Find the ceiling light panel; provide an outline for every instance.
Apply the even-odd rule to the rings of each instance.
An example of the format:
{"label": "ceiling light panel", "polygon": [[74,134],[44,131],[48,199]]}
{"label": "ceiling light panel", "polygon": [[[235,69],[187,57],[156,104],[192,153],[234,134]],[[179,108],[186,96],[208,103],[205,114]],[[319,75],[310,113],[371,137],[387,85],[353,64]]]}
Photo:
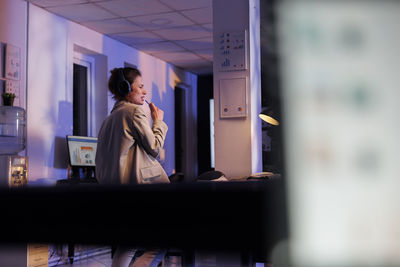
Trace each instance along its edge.
{"label": "ceiling light panel", "polygon": [[201,60],[201,58],[193,53],[185,51],[181,51],[183,52],[177,52],[163,53],[159,53],[153,55],[168,62],[185,61],[190,61]]}
{"label": "ceiling light panel", "polygon": [[180,26],[193,25],[194,23],[188,19],[181,15],[176,12],[171,12],[167,13],[151,15],[126,18],[138,25],[144,28],[145,29],[150,30],[168,28]]}
{"label": "ceiling light panel", "polygon": [[166,39],[173,40],[183,40],[199,38],[203,38],[212,36],[210,32],[209,32],[205,29],[199,26],[193,25],[194,26],[175,27],[177,28],[166,29],[154,31],[154,33],[155,33],[161,36]]}
{"label": "ceiling light panel", "polygon": [[158,1],[156,0],[114,0],[116,1],[100,2],[96,4],[106,9],[118,15],[118,16],[127,17],[142,15],[156,14],[157,13],[171,12],[172,10]]}
{"label": "ceiling light panel", "polygon": [[207,7],[211,7],[212,5],[212,0],[160,0],[160,2],[161,2],[176,10],[184,10],[198,8]]}
{"label": "ceiling light panel", "polygon": [[105,34],[122,33],[132,32],[143,31],[143,28],[139,27],[135,25],[131,22],[126,19],[122,18],[117,18],[119,19],[113,19],[97,21],[84,22],[81,24],[98,32]]}
{"label": "ceiling light panel", "polygon": [[204,8],[189,10],[185,11],[181,11],[181,13],[188,17],[192,20],[199,24],[208,24],[212,23],[212,8],[208,7],[210,8]]}
{"label": "ceiling light panel", "polygon": [[171,52],[184,51],[184,48],[181,47],[173,43],[168,41],[164,41],[164,42],[151,43],[139,44],[135,45],[134,47],[141,51],[146,52],[144,53],[155,54],[160,53]]}
{"label": "ceiling light panel", "polygon": [[98,7],[93,4],[76,4],[78,5],[73,5],[54,7],[47,8],[47,10],[51,12],[59,15],[68,19],[76,22],[80,22],[98,20],[115,18],[116,16],[99,7]]}

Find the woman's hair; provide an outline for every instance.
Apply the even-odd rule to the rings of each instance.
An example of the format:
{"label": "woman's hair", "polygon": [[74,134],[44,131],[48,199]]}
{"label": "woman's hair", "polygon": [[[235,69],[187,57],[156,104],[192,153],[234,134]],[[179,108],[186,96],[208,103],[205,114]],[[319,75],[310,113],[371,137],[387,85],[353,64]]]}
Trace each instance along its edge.
{"label": "woman's hair", "polygon": [[125,67],[125,68],[115,68],[110,71],[111,75],[108,82],[108,86],[109,90],[112,94],[114,99],[119,101],[124,99],[125,95],[120,91],[119,87],[122,81],[122,78],[119,72],[122,69],[122,72],[124,77],[129,83],[130,86],[138,76],[141,76],[141,72],[138,69],[129,67]]}

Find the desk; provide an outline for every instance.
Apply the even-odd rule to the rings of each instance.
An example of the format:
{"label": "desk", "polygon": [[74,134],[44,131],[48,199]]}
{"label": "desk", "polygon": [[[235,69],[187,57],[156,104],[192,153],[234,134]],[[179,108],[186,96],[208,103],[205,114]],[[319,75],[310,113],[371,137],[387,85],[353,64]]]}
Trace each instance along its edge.
{"label": "desk", "polygon": [[142,246],[151,247],[198,249],[205,249],[209,251],[230,251],[250,254],[258,261],[264,261],[275,244],[287,236],[283,179],[270,179],[265,181],[251,182],[237,182],[143,185],[116,186],[92,185],[22,188],[0,189],[0,213],[3,218],[0,222],[0,242],[61,243]]}

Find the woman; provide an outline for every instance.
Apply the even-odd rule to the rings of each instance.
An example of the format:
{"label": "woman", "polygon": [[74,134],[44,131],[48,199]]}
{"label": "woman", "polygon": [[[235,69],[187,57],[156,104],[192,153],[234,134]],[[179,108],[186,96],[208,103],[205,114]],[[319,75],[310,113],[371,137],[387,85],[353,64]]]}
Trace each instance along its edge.
{"label": "woman", "polygon": [[[136,184],[169,183],[168,177],[156,158],[163,146],[168,127],[163,121],[164,112],[151,103],[149,105],[153,122],[150,128],[149,120],[142,108],[146,97],[146,92],[144,88],[140,71],[133,68],[117,68],[112,70],[108,85],[110,91],[116,101],[110,115],[104,121],[99,132],[96,156],[96,177],[100,184]],[[165,250],[142,250],[134,248],[118,247],[114,255],[112,266],[159,266],[166,252]]]}
{"label": "woman", "polygon": [[110,114],[105,120],[102,125],[98,137],[98,141],[96,157],[96,177],[100,184],[138,184],[161,183],[169,183],[168,177],[164,170],[156,158],[162,149],[168,128],[163,121],[164,112],[152,103],[149,104],[153,125],[150,127],[148,118],[142,108],[146,97],[146,91],[143,85],[140,71],[133,68],[117,68],[112,70],[108,85],[110,91],[113,95],[113,99],[117,100]]}

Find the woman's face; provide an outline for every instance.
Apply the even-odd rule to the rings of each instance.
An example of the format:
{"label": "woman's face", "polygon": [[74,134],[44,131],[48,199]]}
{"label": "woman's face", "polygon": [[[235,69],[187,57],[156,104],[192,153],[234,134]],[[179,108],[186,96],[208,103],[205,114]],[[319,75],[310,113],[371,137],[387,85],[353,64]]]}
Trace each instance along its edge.
{"label": "woman's face", "polygon": [[142,82],[142,78],[141,76],[137,76],[133,83],[131,85],[131,92],[127,95],[126,96],[126,100],[131,103],[141,105],[143,105],[145,101],[146,95],[146,91]]}

